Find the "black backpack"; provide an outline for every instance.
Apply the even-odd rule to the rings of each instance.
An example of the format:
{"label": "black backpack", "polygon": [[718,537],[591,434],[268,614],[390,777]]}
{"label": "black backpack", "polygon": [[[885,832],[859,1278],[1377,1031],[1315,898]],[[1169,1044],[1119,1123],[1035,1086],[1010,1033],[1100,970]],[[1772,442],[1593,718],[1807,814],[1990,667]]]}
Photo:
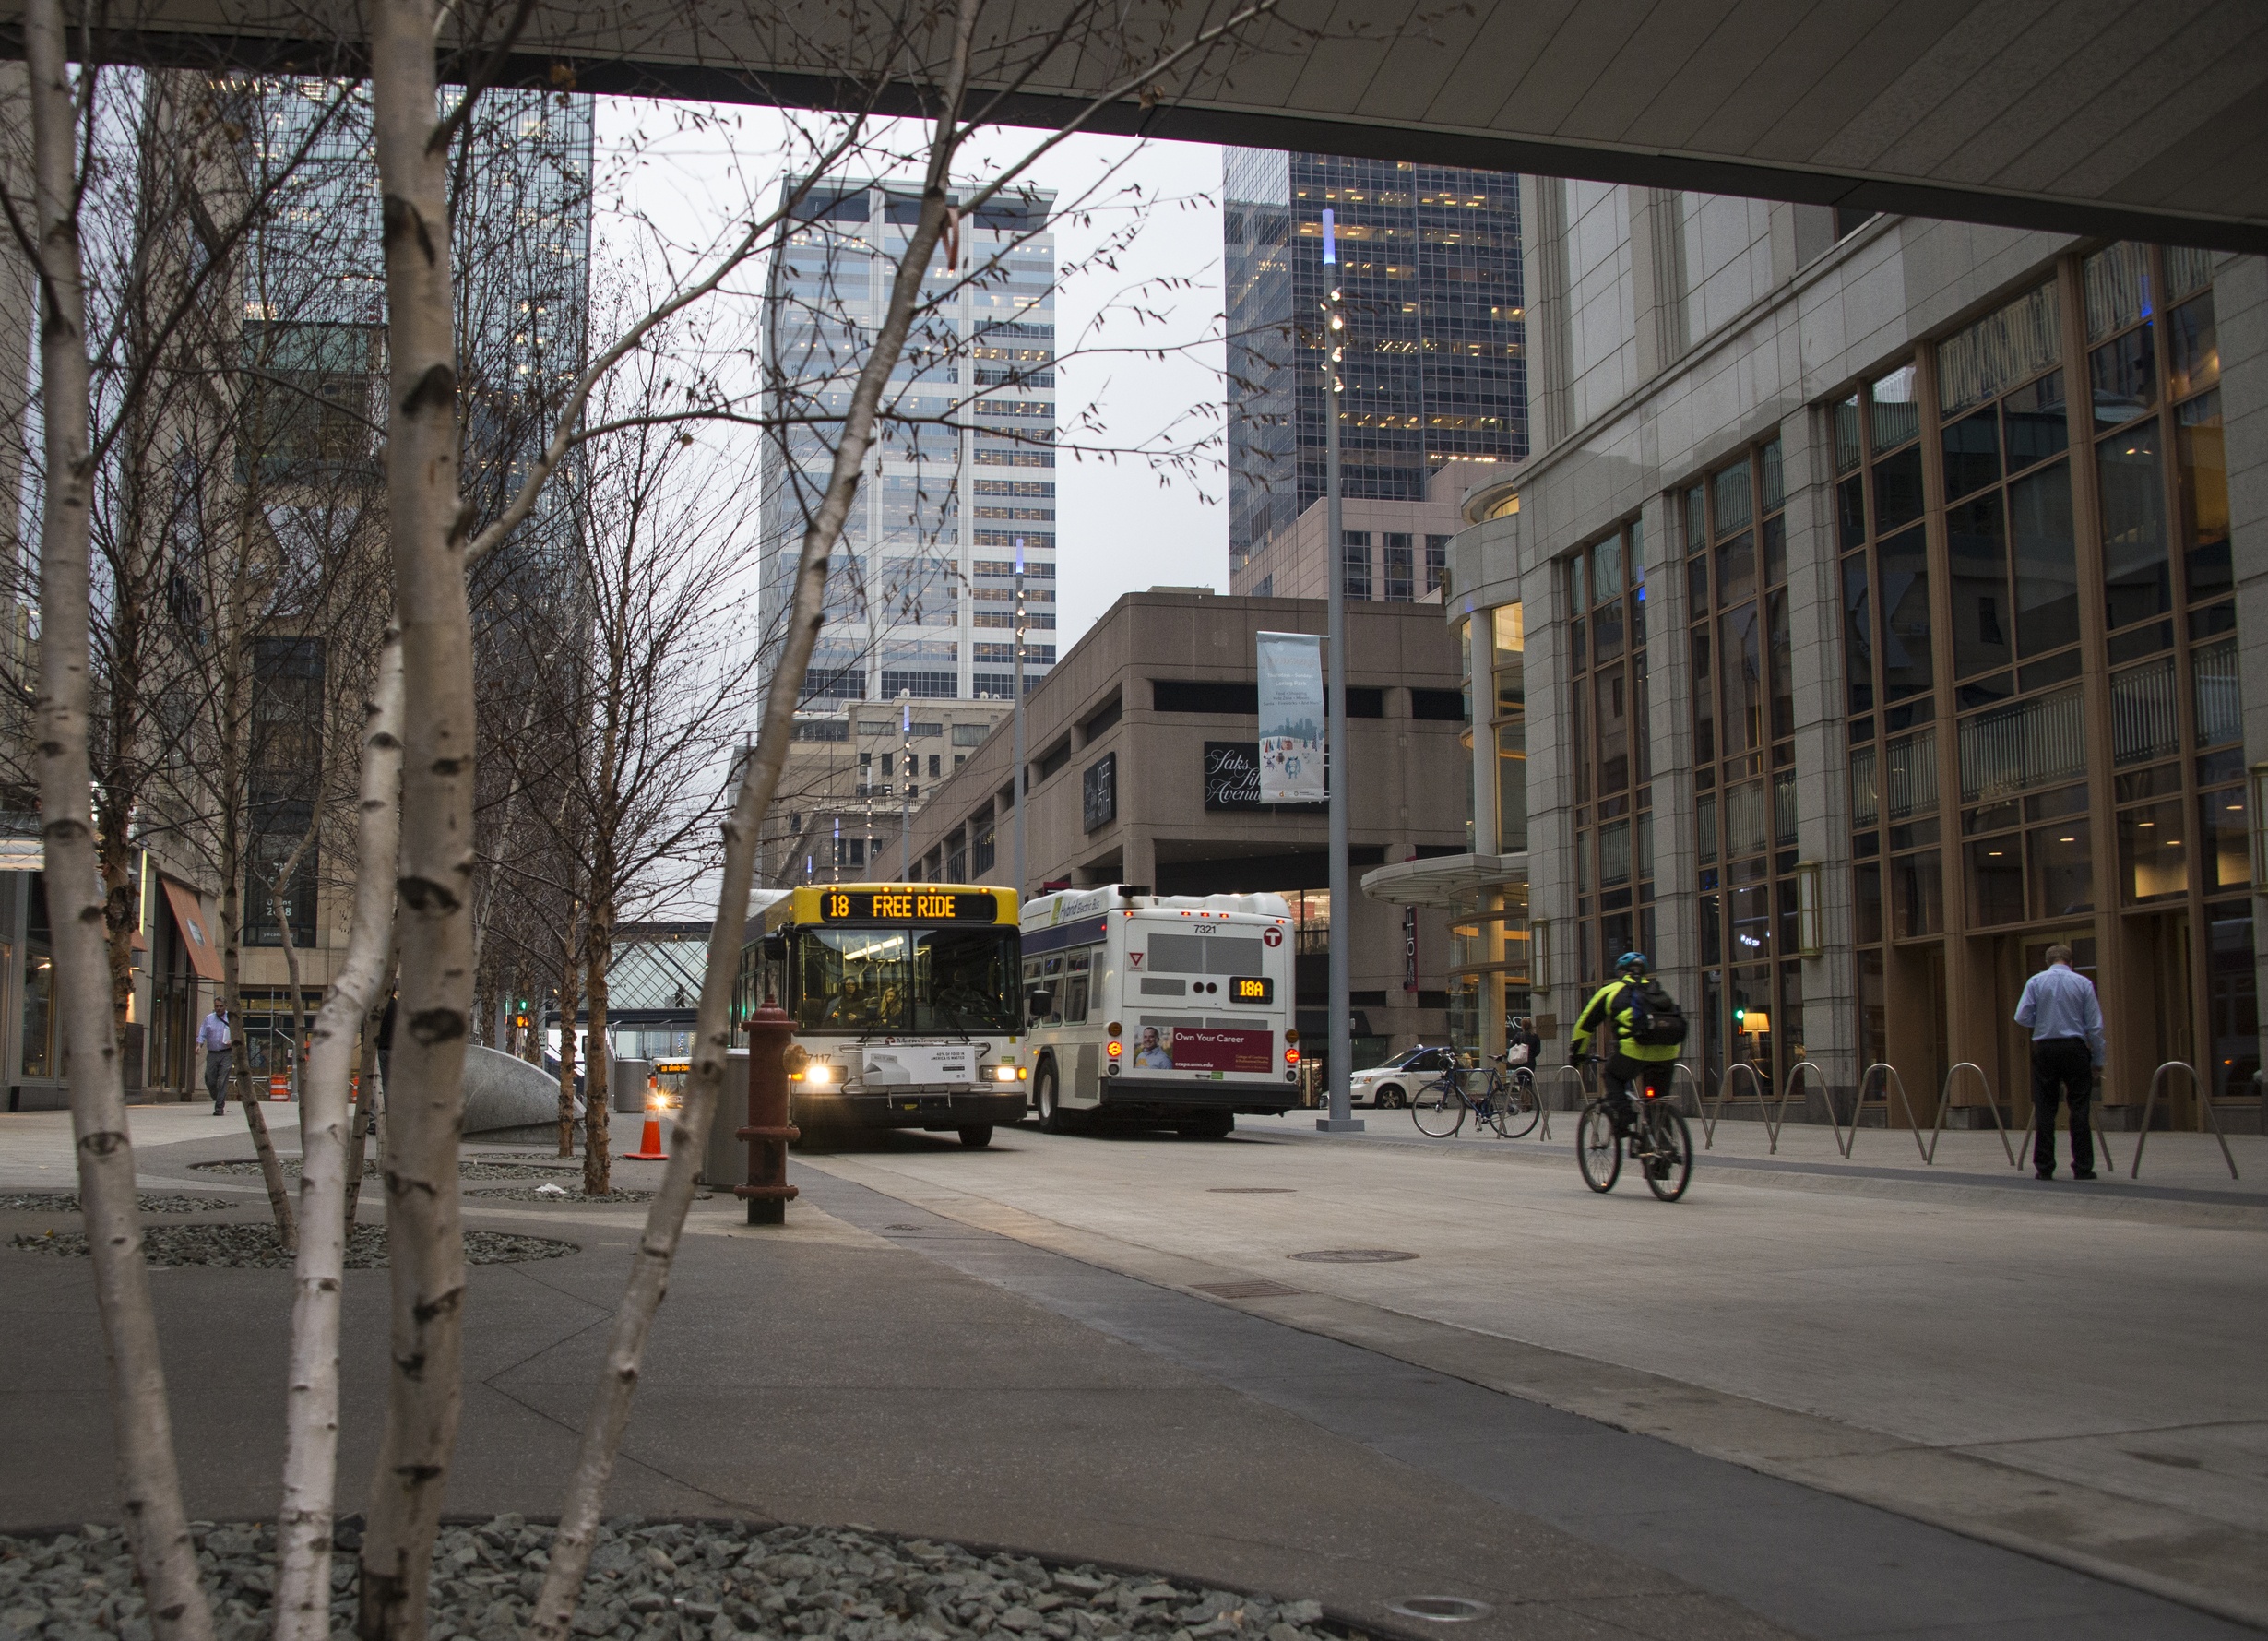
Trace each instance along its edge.
{"label": "black backpack", "polygon": [[1649,975],[1639,981],[1626,981],[1615,1012],[1624,1005],[1629,1009],[1628,1038],[1636,1045],[1651,1047],[1675,1047],[1684,1044],[1690,1028],[1681,1009],[1656,977]]}

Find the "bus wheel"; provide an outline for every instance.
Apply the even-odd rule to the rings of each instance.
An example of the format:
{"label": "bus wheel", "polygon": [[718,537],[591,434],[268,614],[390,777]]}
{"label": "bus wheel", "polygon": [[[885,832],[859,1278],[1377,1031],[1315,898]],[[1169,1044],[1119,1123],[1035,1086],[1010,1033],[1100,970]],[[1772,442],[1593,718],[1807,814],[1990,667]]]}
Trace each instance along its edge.
{"label": "bus wheel", "polygon": [[1058,1074],[1051,1060],[1040,1067],[1036,1076],[1034,1100],[1038,1110],[1039,1125],[1043,1132],[1059,1135],[1071,1132],[1071,1120],[1060,1104]]}
{"label": "bus wheel", "polygon": [[1184,1137],[1212,1139],[1225,1138],[1234,1130],[1234,1114],[1226,1112],[1205,1113],[1177,1121],[1174,1124],[1175,1132]]}
{"label": "bus wheel", "polygon": [[969,1148],[984,1148],[990,1146],[993,1134],[993,1126],[990,1124],[963,1125],[958,1129],[958,1136],[963,1147]]}

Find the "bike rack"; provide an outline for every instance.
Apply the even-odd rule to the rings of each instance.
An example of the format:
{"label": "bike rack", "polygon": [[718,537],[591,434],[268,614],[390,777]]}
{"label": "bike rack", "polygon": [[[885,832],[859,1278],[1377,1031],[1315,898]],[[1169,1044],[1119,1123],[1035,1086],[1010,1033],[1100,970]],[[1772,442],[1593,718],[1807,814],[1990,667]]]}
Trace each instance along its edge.
{"label": "bike rack", "polygon": [[1704,1124],[1704,1148],[1712,1148],[1714,1125],[1708,1115],[1699,1079],[1686,1062],[1673,1062],[1671,1079],[1672,1089],[1676,1089],[1679,1075],[1682,1074],[1692,1102],[1692,1115]]}
{"label": "bike rack", "polygon": [[[1933,1162],[1934,1141],[1929,1148],[1922,1146],[1920,1128],[1901,1076],[1895,1067],[1887,1063],[1878,1062],[1867,1068],[1862,1076],[1858,1090],[1858,1105],[1863,1108],[1867,1088],[1877,1071],[1886,1073],[1885,1087],[1885,1100],[1890,1087],[1894,1087],[1900,1105],[1904,1110],[1918,1151],[1926,1164]],[[1852,1138],[1854,1142],[1858,1113],[1855,1110]]]}
{"label": "bike rack", "polygon": [[1946,1113],[1951,1108],[1951,1090],[1959,1073],[1965,1069],[1975,1074],[1986,1096],[1986,1104],[1994,1116],[1997,1130],[2011,1167],[2017,1166],[2016,1157],[2011,1143],[2009,1131],[2000,1112],[1989,1078],[1981,1067],[1972,1062],[1961,1062],[1949,1070],[1943,1086],[1930,1144],[1925,1155],[1925,1161],[1933,1165],[1938,1140],[1943,1132]]}
{"label": "bike rack", "polygon": [[[1807,1059],[1799,1062],[1790,1067],[1783,1086],[1780,1100],[1782,1112],[1792,1094],[1801,1073],[1808,1069],[1816,1076],[1823,1093],[1827,1095],[1830,1117],[1833,1121],[1832,1095],[1825,1073],[1815,1064]],[[1773,1135],[1773,1153],[1776,1154],[1777,1126]],[[1784,1125],[1784,1114],[1780,1125]]]}
{"label": "bike rack", "polygon": [[1704,1131],[1704,1148],[1713,1148],[1714,1129],[1721,1120],[1724,1103],[1730,1098],[1729,1088],[1735,1074],[1745,1074],[1762,1108],[1765,1111],[1764,1120],[1772,1154],[1776,1154],[1777,1141],[1784,1124],[1787,1090],[1784,1088],[1776,1102],[1768,1095],[1760,1076],[1751,1063],[1736,1061],[1728,1067],[1719,1092],[1703,1117]]}
{"label": "bike rack", "polygon": [[[1573,1077],[1579,1096],[1573,1110],[1579,1116],[1584,1104],[1587,1100],[1589,1090],[1579,1067],[1572,1064],[1564,1064],[1551,1069],[1556,1080],[1561,1081]],[[1550,1118],[1550,1109],[1541,1097],[1541,1085],[1539,1081],[1538,1101],[1542,1119],[1539,1139],[1547,1141],[1551,1138]]]}
{"label": "bike rack", "polygon": [[2220,1127],[2211,1099],[2195,1067],[2185,1062],[2167,1062],[2161,1064],[2154,1074],[2144,1108],[2130,1177],[2138,1179],[2150,1123],[2160,1086],[2167,1073],[2177,1068],[2188,1073],[2197,1095],[2205,1124],[2209,1124],[2222,1150],[2232,1179],[2240,1177],[2224,1131]]}

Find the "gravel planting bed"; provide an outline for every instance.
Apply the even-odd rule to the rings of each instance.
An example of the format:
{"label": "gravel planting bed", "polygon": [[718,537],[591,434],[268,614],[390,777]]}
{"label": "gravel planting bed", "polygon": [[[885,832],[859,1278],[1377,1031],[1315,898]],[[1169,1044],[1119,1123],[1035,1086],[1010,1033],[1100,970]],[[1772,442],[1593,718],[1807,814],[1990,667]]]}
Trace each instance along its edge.
{"label": "gravel planting bed", "polygon": [[[143,1233],[145,1259],[153,1267],[218,1266],[233,1268],[290,1269],[296,1256],[281,1249],[274,1227],[261,1222],[148,1227]],[[465,1261],[472,1265],[512,1263],[559,1257],[579,1251],[579,1244],[545,1238],[469,1230],[463,1232]],[[360,1225],[350,1231],[344,1263],[347,1269],[382,1269],[388,1265],[386,1231],[383,1226]],[[17,1235],[11,1242],[15,1248],[67,1257],[87,1255],[89,1243],[82,1232],[59,1232],[43,1235]],[[4,1626],[0,1626],[0,1641],[7,1641]]]}
{"label": "gravel planting bed", "polygon": [[[1345,1632],[1324,1626],[1321,1606],[1196,1587],[1155,1575],[1049,1565],[1028,1556],[976,1553],[949,1543],[896,1538],[862,1528],[624,1522],[602,1526],[573,1628],[586,1641],[735,1641],[736,1637],[815,1636],[826,1641],[953,1641],[992,1635],[1003,1641],[1103,1641],[1121,1636],[1170,1641],[1345,1641]],[[0,1641],[148,1641],[150,1632],[120,1533],[91,1527],[45,1541],[0,1537]],[[479,1527],[445,1527],[435,1556],[430,1641],[514,1641],[524,1633],[545,1565],[551,1529],[505,1515]],[[269,1527],[201,1524],[196,1528],[208,1588],[215,1596],[216,1641],[255,1641],[268,1633],[275,1540]],[[357,1570],[350,1553],[335,1561],[332,1635],[352,1635]],[[350,1522],[337,1534],[342,1552],[360,1545]]]}
{"label": "gravel planting bed", "polygon": [[635,1204],[650,1202],[656,1194],[652,1191],[618,1188],[595,1195],[585,1193],[579,1186],[552,1186],[487,1187],[473,1194],[475,1201],[517,1201],[552,1204]]}
{"label": "gravel planting bed", "polygon": [[[229,1198],[138,1194],[137,1206],[143,1213],[186,1213],[214,1211],[247,1206],[259,1200],[251,1196]],[[76,1192],[56,1193],[24,1193],[0,1195],[0,1212],[16,1211],[78,1214],[81,1210],[80,1198]]]}
{"label": "gravel planting bed", "polygon": [[[461,1180],[515,1180],[551,1179],[571,1171],[579,1175],[580,1162],[545,1167],[523,1162],[502,1162],[460,1159],[459,1172]],[[256,1159],[190,1164],[193,1169],[220,1174],[259,1177],[262,1170]],[[303,1161],[297,1154],[279,1157],[279,1169],[288,1176],[298,1176]],[[368,1161],[364,1169],[365,1178],[376,1178],[381,1171],[376,1161]]]}

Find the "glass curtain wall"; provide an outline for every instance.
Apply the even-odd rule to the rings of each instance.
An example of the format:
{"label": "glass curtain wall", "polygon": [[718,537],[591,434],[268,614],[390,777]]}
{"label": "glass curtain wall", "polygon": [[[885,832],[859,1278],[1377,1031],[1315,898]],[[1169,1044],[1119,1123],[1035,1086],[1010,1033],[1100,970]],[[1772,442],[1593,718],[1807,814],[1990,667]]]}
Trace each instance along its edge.
{"label": "glass curtain wall", "polygon": [[[2207,255],[2122,244],[2060,266],[2056,276],[1834,405],[1859,991],[1863,1063],[1888,1058],[1884,976],[1902,945],[1940,946],[1948,933],[2104,929],[2110,914],[2138,972],[2164,990],[2167,1055],[2191,1059],[2220,1095],[2252,1093],[2259,1034],[2216,331]],[[2080,967],[2096,968],[2095,939],[2080,939]],[[1957,800],[1940,803],[1941,779],[1957,779]]]}
{"label": "glass curtain wall", "polygon": [[1767,1090],[1801,1057],[1802,974],[1798,957],[1794,718],[1784,482],[1780,444],[1775,439],[1718,470],[1680,497],[1685,541],[1695,769],[1701,1058],[1704,1077],[1713,1089],[1735,1064],[1750,1064]]}
{"label": "glass curtain wall", "polygon": [[1563,562],[1561,570],[1570,617],[1570,759],[1575,783],[1576,918],[1574,949],[1578,979],[1586,989],[1604,981],[1618,956],[1631,949],[1651,952],[1656,941],[1651,748],[1647,729],[1647,632],[1642,527],[1634,520]]}

